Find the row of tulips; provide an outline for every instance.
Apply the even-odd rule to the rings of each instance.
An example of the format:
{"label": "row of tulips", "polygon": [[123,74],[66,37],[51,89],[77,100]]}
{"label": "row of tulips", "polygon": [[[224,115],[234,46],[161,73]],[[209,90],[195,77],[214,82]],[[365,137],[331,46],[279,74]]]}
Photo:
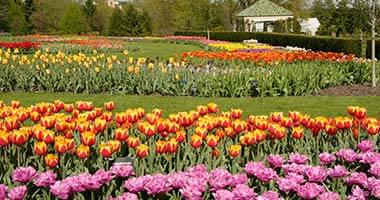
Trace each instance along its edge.
{"label": "row of tulips", "polygon": [[[12,183],[8,193],[6,185],[0,185],[0,199],[4,199],[8,196],[12,200],[43,198],[54,196],[60,199],[78,198],[83,199],[111,199],[115,200],[130,199],[181,199],[196,200],[204,199],[227,200],[250,200],[261,199],[265,200],[294,199],[308,199],[332,200],[347,199],[351,200],[370,199],[380,199],[380,154],[372,141],[365,140],[357,145],[357,151],[350,149],[341,149],[334,153],[322,152],[318,157],[318,161],[314,162],[312,158],[298,153],[294,153],[278,155],[271,154],[259,162],[248,162],[239,173],[232,173],[221,166],[212,170],[201,164],[182,171],[172,172],[168,174],[158,173],[134,177],[133,167],[127,163],[112,166],[109,170],[99,169],[93,174],[85,172],[58,180],[55,172],[51,170],[39,173],[32,167],[21,167],[14,170],[11,177]],[[114,195],[120,195],[114,199],[109,197]]]}
{"label": "row of tulips", "polygon": [[59,101],[52,103],[41,103],[27,107],[20,106],[20,102],[13,101],[10,106],[0,103],[0,161],[10,164],[0,166],[0,171],[5,172],[5,176],[10,174],[14,167],[26,164],[34,166],[39,169],[50,168],[60,168],[63,177],[84,169],[92,171],[101,168],[108,168],[110,161],[118,157],[128,156],[136,158],[133,162],[138,175],[160,171],[182,170],[189,166],[202,163],[213,168],[217,166],[227,166],[232,173],[241,170],[247,161],[263,159],[265,155],[272,153],[283,153],[296,151],[317,157],[319,152],[326,151],[336,151],[341,148],[348,148],[365,138],[371,139],[377,144],[377,135],[380,129],[380,122],[375,118],[367,117],[365,108],[357,107],[349,107],[348,111],[351,116],[331,118],[320,116],[314,117],[298,112],[291,112],[287,115],[280,112],[274,112],[267,116],[260,116],[250,115],[245,120],[241,109],[232,109],[227,112],[221,112],[216,104],[211,103],[206,106],[198,106],[194,111],[174,113],[165,118],[161,109],[155,109],[147,113],[142,108],[128,109],[122,112],[110,112],[116,107],[113,102],[106,102],[103,108],[94,106],[91,102],[77,102],[73,104],[69,104]]}
{"label": "row of tulips", "polygon": [[11,50],[21,51],[26,53],[32,51],[36,49],[40,46],[40,44],[35,42],[1,42],[0,40],[0,49],[4,49],[6,50],[10,49]]}
{"label": "row of tulips", "polygon": [[[75,54],[67,54],[63,52],[36,51],[33,56],[23,55],[9,50],[0,52],[0,70],[4,73],[0,73],[0,91],[27,91],[72,92],[76,93],[87,92],[91,93],[112,92],[128,94],[156,94],[176,96],[181,95],[240,97],[252,96],[257,92],[256,96],[289,96],[310,95],[324,88],[345,84],[363,84],[371,80],[369,63],[353,62],[334,63],[330,62],[311,62],[279,63],[276,68],[262,63],[251,63],[240,61],[216,61],[205,63],[198,63],[192,60],[184,61],[172,59],[166,64],[142,58],[137,59],[129,56],[129,52],[125,50],[124,55],[108,55],[94,51],[91,55],[81,53]],[[254,89],[251,83],[255,79],[259,85]]]}
{"label": "row of tulips", "polygon": [[290,63],[298,61],[318,61],[341,62],[346,62],[353,61],[356,57],[353,55],[345,55],[340,53],[326,52],[299,51],[291,52],[280,51],[258,52],[241,51],[227,52],[218,52],[196,51],[191,52],[186,52],[182,54],[182,58],[198,58],[216,60],[223,60],[234,61],[234,60],[264,63],[269,64],[274,64],[280,62],[285,62]]}

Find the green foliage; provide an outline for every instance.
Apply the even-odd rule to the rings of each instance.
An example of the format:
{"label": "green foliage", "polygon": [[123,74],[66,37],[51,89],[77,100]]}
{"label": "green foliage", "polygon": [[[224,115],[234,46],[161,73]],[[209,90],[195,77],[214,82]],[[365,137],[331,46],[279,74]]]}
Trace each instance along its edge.
{"label": "green foliage", "polygon": [[[366,52],[367,58],[371,58],[372,54],[372,42],[373,41],[369,40],[367,42],[367,47]],[[380,40],[376,40],[375,43],[376,41],[375,46],[375,53],[376,53],[375,55],[377,59],[380,59]]]}
{"label": "green foliage", "polygon": [[34,5],[33,0],[26,0],[22,3],[24,4],[24,8],[25,18],[27,22],[27,32],[31,32],[33,27],[32,28],[31,20],[31,16],[35,8],[34,9]]}
{"label": "green foliage", "polygon": [[32,15],[31,18],[31,22],[35,30],[35,32],[40,33],[58,33],[60,28],[60,21],[65,12],[66,5],[70,2],[67,0],[35,0],[34,2],[35,10]]}
{"label": "green foliage", "polygon": [[152,21],[149,15],[146,11],[137,10],[132,4],[128,4],[123,10],[116,8],[110,19],[109,35],[116,36],[134,36],[150,34],[152,31]]}
{"label": "green foliage", "polygon": [[10,0],[9,2],[8,21],[10,27],[10,31],[11,33],[16,35],[25,34],[27,31],[27,22],[25,18],[23,7],[21,1],[17,0]]}
{"label": "green foliage", "polygon": [[[362,55],[361,47],[362,41],[358,39],[326,37],[320,37],[310,36],[298,34],[289,34],[249,32],[210,32],[210,38],[214,40],[222,40],[234,42],[241,42],[244,40],[252,39],[256,39],[260,42],[280,46],[294,46],[309,49],[316,51],[322,51],[339,52],[349,54],[355,54],[357,57]],[[205,32],[176,32],[175,35],[203,36],[207,36]]]}
{"label": "green foliage", "polygon": [[9,31],[8,15],[9,9],[8,0],[0,0],[0,31]]}
{"label": "green foliage", "polygon": [[72,3],[67,6],[64,14],[60,22],[60,32],[66,34],[77,34],[84,33],[88,31],[88,25],[85,17],[80,8],[78,4],[77,4]]}

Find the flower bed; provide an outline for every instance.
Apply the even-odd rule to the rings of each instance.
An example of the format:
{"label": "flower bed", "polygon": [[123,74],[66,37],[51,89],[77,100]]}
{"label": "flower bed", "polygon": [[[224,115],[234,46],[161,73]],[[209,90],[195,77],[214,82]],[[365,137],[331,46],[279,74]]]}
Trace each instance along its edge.
{"label": "flower bed", "polygon": [[0,48],[3,49],[8,50],[6,49],[14,50],[18,51],[27,52],[37,49],[40,45],[39,43],[31,42],[0,42]]}

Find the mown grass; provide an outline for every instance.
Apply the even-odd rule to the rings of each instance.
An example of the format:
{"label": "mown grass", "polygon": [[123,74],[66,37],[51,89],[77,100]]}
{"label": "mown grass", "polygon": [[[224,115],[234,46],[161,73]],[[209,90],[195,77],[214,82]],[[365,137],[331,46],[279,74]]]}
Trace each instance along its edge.
{"label": "mown grass", "polygon": [[24,106],[42,102],[51,102],[58,99],[68,103],[71,103],[79,100],[92,101],[96,106],[100,106],[107,101],[116,101],[117,109],[119,111],[129,108],[143,107],[148,111],[155,108],[162,108],[166,116],[171,113],[182,111],[189,111],[195,108],[199,105],[204,105],[210,102],[214,102],[218,104],[222,110],[228,110],[232,108],[239,108],[244,111],[244,115],[253,114],[257,115],[266,114],[275,111],[280,111],[284,112],[291,111],[298,111],[310,114],[314,116],[322,115],[332,117],[340,115],[346,115],[346,107],[350,105],[357,105],[367,107],[369,115],[380,118],[380,96],[366,97],[286,97],[264,98],[204,98],[182,97],[145,96],[131,96],[120,94],[100,94],[96,95],[84,94],[58,93],[29,93],[16,92],[12,93],[0,93],[0,100],[8,103],[12,100],[19,100]]}

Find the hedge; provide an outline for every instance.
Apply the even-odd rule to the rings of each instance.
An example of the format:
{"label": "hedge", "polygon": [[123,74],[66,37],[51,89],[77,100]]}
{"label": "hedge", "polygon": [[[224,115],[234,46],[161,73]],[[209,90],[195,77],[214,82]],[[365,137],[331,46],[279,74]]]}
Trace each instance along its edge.
{"label": "hedge", "polygon": [[[311,36],[296,34],[271,33],[255,32],[210,32],[210,39],[217,40],[221,40],[235,42],[241,42],[244,40],[252,39],[256,39],[260,42],[280,46],[292,46],[304,48],[309,49],[316,51],[339,52],[350,54],[354,54],[358,56],[364,55],[362,53],[362,41],[358,39],[350,38],[337,38],[329,37]],[[199,36],[205,36],[208,34],[205,32],[175,32],[174,35]]]}
{"label": "hedge", "polygon": [[[372,44],[370,40],[367,43],[367,47],[366,54],[368,58],[371,58],[372,54]],[[380,40],[376,40],[375,51],[377,60],[378,59],[380,59]]]}

